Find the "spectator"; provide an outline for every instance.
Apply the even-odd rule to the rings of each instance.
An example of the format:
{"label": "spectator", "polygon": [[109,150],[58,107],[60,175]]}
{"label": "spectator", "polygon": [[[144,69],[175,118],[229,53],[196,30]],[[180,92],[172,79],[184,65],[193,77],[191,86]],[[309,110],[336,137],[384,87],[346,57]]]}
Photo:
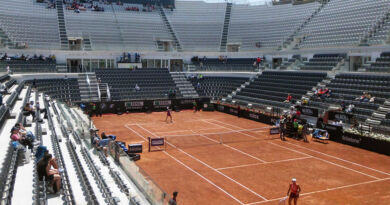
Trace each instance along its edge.
{"label": "spectator", "polygon": [[354,106],[353,104],[350,104],[346,110],[345,108],[345,112],[348,113],[352,113]]}
{"label": "spectator", "polygon": [[289,92],[288,95],[285,101],[284,102],[288,103],[292,101],[292,97]]}
{"label": "spectator", "polygon": [[48,155],[44,155],[43,159],[40,160],[37,164],[37,170],[38,176],[40,181],[44,180],[45,176],[45,180],[49,182],[48,190],[55,194],[56,193],[60,190],[61,184],[61,178],[59,174],[61,170],[58,170],[58,166],[56,167],[55,168],[56,164],[51,154],[46,154]]}
{"label": "spectator", "polygon": [[108,138],[106,134],[104,133],[106,132],[102,132],[101,135],[101,139],[107,139]]}
{"label": "spectator", "polygon": [[32,115],[33,119],[34,122],[36,115],[35,117],[35,112],[33,108],[31,107],[30,103],[26,103],[26,104],[23,109],[23,115],[27,116]]}
{"label": "spectator", "polygon": [[342,111],[345,111],[346,109],[346,105],[344,101],[342,101],[340,105]]}
{"label": "spectator", "polygon": [[39,102],[36,102],[36,106],[35,106],[37,111],[38,110],[41,112],[39,113],[44,113],[44,118],[47,119],[47,112],[46,108],[40,108],[40,106]]}
{"label": "spectator", "polygon": [[16,122],[15,127],[19,129],[19,134],[20,132],[21,136],[32,142],[36,142],[33,144],[39,144],[39,142],[34,140],[36,140],[36,138],[32,132],[31,131],[27,131],[23,125],[21,124],[23,123],[17,123]]}
{"label": "spectator", "polygon": [[31,141],[22,136],[20,132],[19,134],[19,129],[17,127],[13,127],[11,130],[11,137],[12,141],[17,142],[18,142],[25,147],[27,146],[31,151],[33,149],[33,145]]}
{"label": "spectator", "polygon": [[295,115],[295,117],[299,119],[301,115],[301,111],[298,109],[297,108]]}
{"label": "spectator", "polygon": [[0,84],[0,93],[7,94],[8,93],[7,88],[4,84]]}
{"label": "spectator", "polygon": [[140,91],[140,88],[137,83],[135,86],[135,89],[137,92]]}
{"label": "spectator", "polygon": [[10,74],[11,74],[11,71],[9,66],[7,66],[6,69],[7,69],[7,73]]}
{"label": "spectator", "polygon": [[175,191],[174,193],[173,191],[173,196],[172,197],[169,201],[169,205],[177,205],[177,200],[176,199],[178,194],[179,193]]}
{"label": "spectator", "polygon": [[49,153],[48,152],[48,151],[46,146],[41,145],[39,146],[38,147],[35,155],[36,159],[36,162],[39,162],[42,158],[43,160],[44,155]]}

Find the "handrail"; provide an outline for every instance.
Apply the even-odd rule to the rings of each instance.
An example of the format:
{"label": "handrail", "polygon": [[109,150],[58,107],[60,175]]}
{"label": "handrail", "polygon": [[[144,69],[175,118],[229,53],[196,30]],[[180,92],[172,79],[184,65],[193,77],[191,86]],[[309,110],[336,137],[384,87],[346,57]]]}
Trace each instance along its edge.
{"label": "handrail", "polygon": [[[50,113],[50,109],[48,107],[49,103],[45,100],[44,99],[45,106],[48,113],[47,113],[49,125],[52,135],[51,139],[53,143],[53,150],[56,157],[57,155],[57,161],[60,168],[65,168],[65,166],[62,154],[60,149],[59,148],[58,138],[54,128],[54,125],[53,120]],[[76,204],[74,196],[71,188],[69,184],[69,178],[66,169],[63,170],[65,171],[60,173],[62,180],[66,182],[64,184],[63,182],[63,187],[64,191],[65,199],[64,199],[67,204]]]}

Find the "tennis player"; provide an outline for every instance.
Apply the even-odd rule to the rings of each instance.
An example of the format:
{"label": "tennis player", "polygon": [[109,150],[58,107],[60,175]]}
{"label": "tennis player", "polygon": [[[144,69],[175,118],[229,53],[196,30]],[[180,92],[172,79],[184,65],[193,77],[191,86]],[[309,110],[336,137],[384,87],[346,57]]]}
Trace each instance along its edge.
{"label": "tennis player", "polygon": [[299,194],[301,190],[300,186],[296,183],[296,179],[294,177],[292,180],[292,184],[289,185],[289,190],[288,188],[287,196],[289,196],[289,201],[288,201],[289,203],[287,204],[291,205],[292,200],[294,200],[294,205],[297,205],[298,197],[299,199]]}
{"label": "tennis player", "polygon": [[195,100],[193,103],[193,107],[194,113],[196,113],[198,109],[197,107],[197,103]]}
{"label": "tennis player", "polygon": [[171,124],[173,122],[172,117],[171,111],[169,107],[167,107],[167,114],[165,122],[166,121],[167,122],[169,116],[170,119]]}

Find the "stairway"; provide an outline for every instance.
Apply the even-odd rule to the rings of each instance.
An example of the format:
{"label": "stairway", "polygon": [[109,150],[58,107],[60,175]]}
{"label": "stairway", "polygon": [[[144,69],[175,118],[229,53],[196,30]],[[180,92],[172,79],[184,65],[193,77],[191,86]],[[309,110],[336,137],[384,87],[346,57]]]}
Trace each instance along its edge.
{"label": "stairway", "polygon": [[82,102],[97,102],[102,100],[100,98],[101,96],[95,73],[80,73],[78,76],[78,82],[80,91],[81,99]]}
{"label": "stairway", "polygon": [[386,116],[389,112],[390,114],[390,101],[388,100],[386,101],[385,101],[383,105],[380,106],[377,110],[372,113],[371,117],[369,117],[366,121],[367,124],[371,125],[376,126],[380,125],[381,121],[386,118]]}
{"label": "stairway", "polygon": [[193,86],[187,79],[184,73],[176,72],[170,72],[171,76],[179,90],[181,94],[182,94],[184,98],[199,98],[199,96]]}
{"label": "stairway", "polygon": [[174,40],[174,49],[175,47],[177,51],[182,51],[182,48],[180,43],[170,23],[168,19],[162,6],[160,4],[158,7],[159,13],[165,25],[168,30],[168,31],[171,35],[173,40]]}
{"label": "stairway", "polygon": [[220,51],[222,52],[226,52],[226,48],[227,42],[228,32],[229,28],[230,20],[231,13],[232,3],[227,3],[226,9],[225,13],[224,24],[222,35],[220,47]]}
{"label": "stairway", "polygon": [[102,102],[106,102],[111,101],[111,99],[109,87],[107,83],[98,83],[100,94],[100,98]]}
{"label": "stairway", "polygon": [[91,42],[89,36],[85,36],[84,38],[83,36],[83,49],[87,51],[91,51],[92,49]]}
{"label": "stairway", "polygon": [[56,0],[56,4],[58,20],[59,30],[60,35],[61,49],[63,50],[67,50],[69,49],[68,40],[66,29],[64,13],[63,5],[63,1],[61,0]]}
{"label": "stairway", "polygon": [[312,19],[325,7],[328,1],[323,1],[321,5],[313,12],[311,16],[306,19],[293,33],[283,41],[282,45],[278,48],[279,50],[286,49],[297,48],[304,36],[305,35],[298,35],[299,33],[311,20]]}

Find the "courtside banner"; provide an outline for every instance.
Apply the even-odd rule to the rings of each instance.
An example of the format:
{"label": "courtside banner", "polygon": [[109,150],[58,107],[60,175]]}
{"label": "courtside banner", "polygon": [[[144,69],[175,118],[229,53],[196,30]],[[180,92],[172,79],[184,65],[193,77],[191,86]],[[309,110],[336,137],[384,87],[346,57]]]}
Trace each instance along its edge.
{"label": "courtside banner", "polygon": [[157,100],[153,101],[153,104],[154,108],[165,108],[172,105],[172,101],[170,100]]}
{"label": "courtside banner", "polygon": [[300,109],[302,115],[310,116],[314,117],[318,117],[318,109],[314,108],[306,107],[301,107],[301,111]]}
{"label": "courtside banner", "polygon": [[141,152],[143,151],[142,144],[131,144],[129,145],[128,146],[128,153],[143,153]]}
{"label": "courtside banner", "polygon": [[149,145],[148,151],[150,152],[152,151],[152,147],[156,147],[156,146],[160,147],[160,149],[157,150],[161,150],[161,148],[162,147],[164,147],[165,150],[165,139],[163,138],[152,138],[148,137]]}
{"label": "courtside banner", "polygon": [[144,105],[144,101],[132,101],[130,102],[125,102],[125,105],[126,109],[142,109]]}
{"label": "courtside banner", "polygon": [[342,120],[344,122],[350,123],[353,116],[353,115],[347,113],[336,111],[329,111],[328,114],[328,120],[338,121]]}

